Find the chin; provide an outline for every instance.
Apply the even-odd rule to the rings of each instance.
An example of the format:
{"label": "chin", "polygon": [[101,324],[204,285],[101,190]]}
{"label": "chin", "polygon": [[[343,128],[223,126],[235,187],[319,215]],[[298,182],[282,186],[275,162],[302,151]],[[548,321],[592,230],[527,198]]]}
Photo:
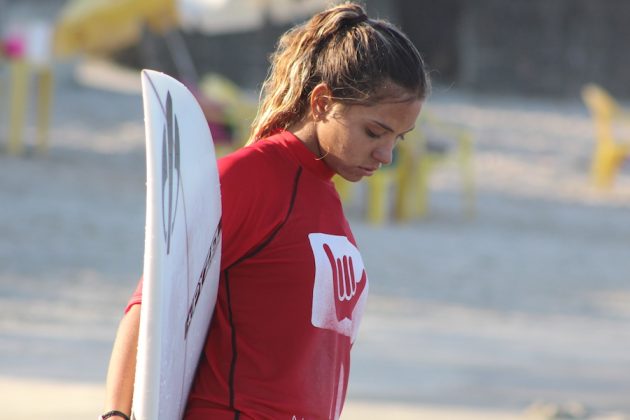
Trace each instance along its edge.
{"label": "chin", "polygon": [[349,174],[339,174],[339,176],[350,182],[358,182],[363,179],[363,176],[361,175]]}

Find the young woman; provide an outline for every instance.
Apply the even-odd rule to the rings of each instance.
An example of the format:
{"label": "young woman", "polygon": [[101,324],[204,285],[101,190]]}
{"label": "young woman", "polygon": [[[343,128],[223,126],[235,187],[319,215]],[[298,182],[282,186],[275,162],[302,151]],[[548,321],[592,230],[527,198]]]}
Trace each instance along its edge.
{"label": "young woman", "polygon": [[[366,271],[331,179],[335,173],[350,181],[358,181],[391,162],[394,147],[414,125],[430,86],[421,57],[406,36],[388,22],[370,19],[360,5],[349,3],[327,9],[284,34],[272,59],[271,70],[263,88],[263,99],[247,146],[219,161],[223,215],[223,242],[221,272],[217,304],[184,418],[189,419],[337,419],[342,411],[348,382],[351,350],[367,297],[368,285]],[[114,346],[107,382],[107,410],[130,413],[141,297],[139,288],[129,303]]]}

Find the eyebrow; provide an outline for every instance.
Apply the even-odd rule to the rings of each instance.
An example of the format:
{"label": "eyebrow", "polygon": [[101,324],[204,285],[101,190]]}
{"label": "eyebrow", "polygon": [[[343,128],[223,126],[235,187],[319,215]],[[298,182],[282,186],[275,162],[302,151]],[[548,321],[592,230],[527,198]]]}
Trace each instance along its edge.
{"label": "eyebrow", "polygon": [[[387,125],[376,120],[370,120],[374,123],[378,125],[384,129],[388,131],[393,133],[394,131],[392,128]],[[402,135],[406,134],[414,130],[415,129],[415,125],[408,130],[400,134]]]}

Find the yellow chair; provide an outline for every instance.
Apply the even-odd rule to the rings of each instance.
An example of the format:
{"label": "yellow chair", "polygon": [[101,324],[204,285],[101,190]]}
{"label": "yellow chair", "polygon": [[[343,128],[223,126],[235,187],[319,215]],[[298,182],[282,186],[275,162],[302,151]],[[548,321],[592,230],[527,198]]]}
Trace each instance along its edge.
{"label": "yellow chair", "polygon": [[373,224],[380,224],[386,221],[390,215],[392,196],[395,192],[396,182],[398,178],[399,167],[397,163],[393,166],[383,168],[379,170],[366,180],[367,186],[367,200],[366,217],[369,222]]}
{"label": "yellow chair", "polygon": [[[53,71],[50,63],[28,55],[25,50],[27,39],[16,38],[11,41],[21,46],[0,57],[8,66],[7,78],[9,115],[7,143],[6,150],[10,155],[20,155],[25,152],[24,141],[24,131],[27,120],[27,111],[29,100],[31,79],[33,75],[36,86],[36,151],[43,154],[47,151],[47,145],[53,90]],[[3,94],[0,98],[4,102]]]}
{"label": "yellow chair", "polygon": [[[380,224],[386,221],[390,216],[394,199],[396,192],[396,184],[399,177],[398,174],[399,170],[397,165],[389,167],[385,167],[379,170],[370,177],[365,179],[365,187],[364,216],[366,220],[372,224]],[[351,182],[344,179],[337,174],[333,179],[334,184],[342,202],[347,205],[355,200],[355,189],[356,183]]]}
{"label": "yellow chair", "polygon": [[622,139],[617,137],[616,130],[621,129],[625,125],[626,130],[630,130],[630,112],[622,109],[611,95],[602,88],[594,84],[588,84],[582,88],[582,98],[590,112],[594,122],[596,142],[591,165],[591,176],[594,182],[598,187],[607,188],[611,187],[618,172],[624,161],[630,157],[630,135]]}
{"label": "yellow chair", "polygon": [[[395,218],[400,221],[405,221],[415,218],[421,218],[427,216],[429,205],[429,187],[431,175],[443,165],[453,163],[458,167],[461,189],[463,210],[467,217],[473,217],[475,213],[476,202],[473,147],[472,137],[469,131],[455,126],[442,123],[425,113],[419,122],[418,127],[412,134],[409,139],[401,144],[401,156],[397,182],[397,191],[395,205]],[[430,147],[432,138],[428,133],[435,133],[442,139],[440,148]],[[451,147],[442,144],[445,140],[452,143]]]}
{"label": "yellow chair", "polygon": [[[441,123],[424,115],[418,122],[417,129],[407,135],[407,139],[399,144],[393,165],[380,170],[366,180],[365,217],[371,224],[381,224],[391,216],[394,220],[403,222],[426,216],[428,211],[429,193],[429,183],[431,175],[444,164],[453,163],[458,167],[461,186],[464,212],[469,218],[475,214],[475,187],[473,161],[473,147],[471,135],[468,131]],[[344,180],[337,176],[333,180],[343,203],[349,203],[355,200],[353,183]],[[438,132],[453,143],[453,147],[442,150],[435,150],[428,146],[427,131]],[[426,129],[430,126],[431,130]]]}

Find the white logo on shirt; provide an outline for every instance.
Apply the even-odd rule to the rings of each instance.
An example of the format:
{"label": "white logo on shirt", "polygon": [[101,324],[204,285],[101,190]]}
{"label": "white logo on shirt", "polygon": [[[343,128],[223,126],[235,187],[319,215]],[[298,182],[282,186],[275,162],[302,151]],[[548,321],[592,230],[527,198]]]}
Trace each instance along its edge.
{"label": "white logo on shirt", "polygon": [[344,236],[338,236],[319,233],[311,233],[309,238],[315,261],[315,277],[313,293],[312,324],[316,327],[335,331],[349,337],[354,342],[367,298],[368,282],[363,261],[357,248]]}

